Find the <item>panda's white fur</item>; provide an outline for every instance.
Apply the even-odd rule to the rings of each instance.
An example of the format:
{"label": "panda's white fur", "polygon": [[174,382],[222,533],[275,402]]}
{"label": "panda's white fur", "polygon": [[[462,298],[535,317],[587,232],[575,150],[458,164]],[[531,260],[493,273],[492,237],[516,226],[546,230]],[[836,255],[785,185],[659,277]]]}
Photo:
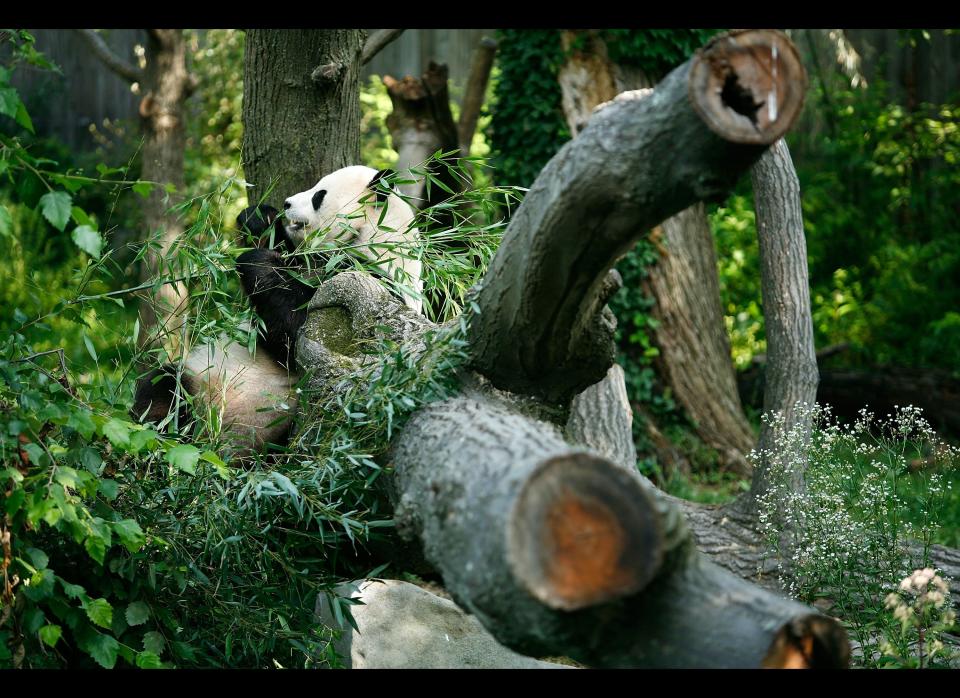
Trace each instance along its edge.
{"label": "panda's white fur", "polygon": [[326,175],[312,188],[287,198],[284,205],[286,235],[297,245],[314,233],[321,235],[324,241],[335,242],[378,264],[383,273],[395,281],[407,305],[422,314],[422,297],[423,287],[421,262],[413,256],[420,233],[414,225],[415,214],[411,206],[395,193],[380,192],[380,202],[370,185],[379,174],[377,170],[364,166],[349,166]]}
{"label": "panda's white fur", "polygon": [[298,377],[272,358],[266,351],[260,350],[253,355],[240,343],[223,341],[196,347],[184,359],[183,370],[188,380],[187,384],[193,393],[194,407],[206,410],[209,417],[220,424],[222,433],[238,452],[262,451],[267,443],[281,443],[295,413],[296,397],[294,389]]}

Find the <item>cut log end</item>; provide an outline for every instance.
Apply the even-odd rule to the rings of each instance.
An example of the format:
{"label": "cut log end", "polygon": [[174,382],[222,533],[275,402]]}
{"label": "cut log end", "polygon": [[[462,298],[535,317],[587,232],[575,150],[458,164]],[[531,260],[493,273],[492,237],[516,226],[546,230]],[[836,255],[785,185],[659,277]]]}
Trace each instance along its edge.
{"label": "cut log end", "polygon": [[550,607],[565,610],[580,609],[635,593],[645,587],[657,572],[661,563],[663,534],[658,516],[649,497],[638,481],[620,467],[602,458],[585,453],[571,453],[544,461],[524,486],[513,509],[508,530],[508,556],[515,575],[533,596]]}
{"label": "cut log end", "polygon": [[694,108],[711,130],[730,142],[769,145],[785,134],[801,111],[807,82],[805,70],[793,44],[783,33],[773,30],[745,30],[718,36],[700,51],[694,59],[689,80],[690,98]]}
{"label": "cut log end", "polygon": [[782,626],[776,635],[767,654],[762,663],[763,668],[796,669],[847,669],[850,661],[850,646],[846,632],[836,620],[823,616],[811,614],[794,619]]}

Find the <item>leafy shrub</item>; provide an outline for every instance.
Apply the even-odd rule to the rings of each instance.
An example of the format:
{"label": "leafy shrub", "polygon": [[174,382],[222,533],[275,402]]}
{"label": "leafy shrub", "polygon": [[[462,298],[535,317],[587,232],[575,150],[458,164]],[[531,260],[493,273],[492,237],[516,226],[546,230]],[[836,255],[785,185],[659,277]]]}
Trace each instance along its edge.
{"label": "leafy shrub", "polygon": [[[787,430],[781,414],[765,417],[779,437],[771,452],[752,454],[757,464],[762,457],[770,461],[771,489],[760,498],[760,526],[778,566],[782,582],[790,594],[807,601],[827,599],[833,614],[840,616],[863,651],[862,661],[869,666],[880,663],[880,643],[898,624],[883,609],[888,596],[912,569],[930,567],[930,546],[938,539],[942,517],[953,502],[953,486],[960,464],[960,450],[937,437],[917,408],[905,407],[881,420],[863,410],[855,424],[841,425],[835,422],[826,408],[797,406],[797,410],[809,413],[815,421],[811,438],[806,439],[799,425]],[[789,474],[798,468],[805,473],[805,487],[798,489],[789,486]]]}

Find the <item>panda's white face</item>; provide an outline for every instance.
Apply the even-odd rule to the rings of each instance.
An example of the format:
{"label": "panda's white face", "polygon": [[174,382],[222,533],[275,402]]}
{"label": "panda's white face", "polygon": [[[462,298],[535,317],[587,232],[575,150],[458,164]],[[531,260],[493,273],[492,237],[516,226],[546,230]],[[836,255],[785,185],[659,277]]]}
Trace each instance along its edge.
{"label": "panda's white face", "polygon": [[376,263],[384,273],[407,288],[407,292],[401,291],[407,305],[422,313],[422,269],[416,250],[419,233],[414,224],[415,215],[412,207],[394,192],[384,197],[384,192],[371,188],[371,184],[377,177],[379,171],[365,166],[348,166],[323,177],[312,189],[288,197],[284,204],[284,226],[289,239],[297,246],[315,233],[323,240],[349,247],[352,251]]}
{"label": "panda's white face", "polygon": [[[285,229],[292,241],[298,244],[311,234],[318,233],[326,241],[348,244],[356,239],[360,230],[379,221],[379,211],[372,210],[377,194],[368,187],[377,174],[377,170],[363,166],[350,166],[336,171],[322,178],[313,188],[287,198],[284,204]],[[388,215],[394,225],[386,224],[390,228],[397,228],[395,224],[412,221],[412,210],[396,197],[392,196],[388,202]],[[395,207],[401,209],[392,214],[389,209]]]}

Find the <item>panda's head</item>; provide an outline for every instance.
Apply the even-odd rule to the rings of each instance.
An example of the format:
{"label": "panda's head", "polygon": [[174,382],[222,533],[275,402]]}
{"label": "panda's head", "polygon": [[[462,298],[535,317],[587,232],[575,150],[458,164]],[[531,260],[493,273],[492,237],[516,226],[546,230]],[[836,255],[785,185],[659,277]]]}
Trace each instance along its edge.
{"label": "panda's head", "polygon": [[369,223],[378,221],[379,214],[370,214],[373,207],[386,205],[393,222],[401,222],[408,217],[412,220],[412,211],[398,196],[386,192],[377,182],[391,170],[377,170],[364,166],[349,166],[326,175],[312,188],[287,198],[284,203],[284,225],[286,233],[292,241],[298,244],[313,232],[321,231],[324,240],[346,242],[352,240],[359,228]]}

